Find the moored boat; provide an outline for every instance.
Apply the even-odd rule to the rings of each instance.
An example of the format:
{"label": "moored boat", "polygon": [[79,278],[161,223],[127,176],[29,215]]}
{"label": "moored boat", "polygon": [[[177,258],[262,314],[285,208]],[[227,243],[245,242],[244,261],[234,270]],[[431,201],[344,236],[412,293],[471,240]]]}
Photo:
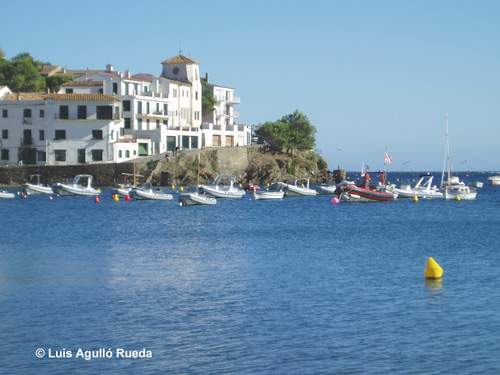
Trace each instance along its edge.
{"label": "moored boat", "polygon": [[53,191],[51,186],[47,185],[43,185],[41,182],[41,174],[32,174],[34,175],[30,175],[30,177],[29,182],[26,183],[22,185],[22,192],[29,195],[34,194],[53,194]]}
{"label": "moored boat", "polygon": [[208,196],[203,192],[201,185],[189,187],[186,191],[179,194],[178,199],[180,206],[203,205],[214,205],[218,202],[215,198]]}
{"label": "moored boat", "polygon": [[130,197],[136,200],[173,200],[173,195],[165,193],[159,188],[153,189],[152,185],[148,183],[143,186],[145,187],[140,187],[132,189],[129,193]]}
{"label": "moored boat", "polygon": [[[235,187],[234,184],[236,180],[236,176],[232,175],[218,175],[213,182],[202,186],[203,192],[213,197],[218,198],[241,198],[245,195],[245,191]],[[225,185],[221,184],[228,179],[230,181]]]}
{"label": "moored boat", "polygon": [[386,185],[387,191],[398,193],[398,198],[412,198],[416,197],[419,199],[442,198],[444,197],[443,193],[436,186],[432,184],[434,176],[428,173],[419,176],[419,179],[413,188],[410,184],[402,184],[400,189],[393,185]]}
{"label": "moored boat", "polygon": [[[310,180],[306,178],[300,178],[302,179],[297,179],[293,185],[289,184],[285,184],[285,194],[287,197],[310,196],[317,196],[317,191],[309,187]],[[305,182],[305,187],[304,185]]]}
{"label": "moored boat", "polygon": [[316,189],[319,194],[322,195],[331,195],[335,193],[336,186],[334,182],[332,180],[330,183],[326,184],[319,185]]}
{"label": "moored boat", "polygon": [[52,186],[52,191],[56,194],[62,196],[89,196],[96,195],[100,194],[100,191],[92,187],[92,182],[93,176],[85,174],[80,174],[82,175],[77,175],[74,179],[70,179],[67,183],[57,183]]}
{"label": "moored boat", "polygon": [[336,191],[335,189],[335,194],[338,195],[340,200],[347,202],[362,202],[385,201],[392,201],[398,197],[397,193],[393,192],[389,192],[383,191],[378,190],[376,186],[369,186],[365,187],[361,186],[356,186],[354,182],[348,181],[344,181],[338,185]]}
{"label": "moored boat", "polygon": [[0,190],[0,199],[4,199],[13,198],[15,197],[15,194],[13,193],[8,192],[5,190]]}
{"label": "moored boat", "polygon": [[477,190],[468,186],[463,182],[459,180],[458,176],[452,176],[450,182],[447,182],[443,189],[444,197],[446,199],[472,200],[476,198]]}
{"label": "moored boat", "polygon": [[[136,177],[144,177],[144,176],[136,174],[126,173],[121,173],[124,177],[124,182],[120,184],[118,184],[110,191],[112,195],[117,195],[123,197],[129,195],[130,191],[138,186],[135,185]],[[130,180],[131,176],[133,179],[134,183],[132,184]]]}
{"label": "moored boat", "polygon": [[493,185],[500,185],[500,175],[494,175],[496,176],[492,176],[488,177],[488,184]]}
{"label": "moored boat", "polygon": [[254,190],[253,192],[255,200],[272,200],[281,199],[284,197],[285,193],[283,186],[281,187],[276,188],[278,189],[272,189],[271,187],[263,190]]}

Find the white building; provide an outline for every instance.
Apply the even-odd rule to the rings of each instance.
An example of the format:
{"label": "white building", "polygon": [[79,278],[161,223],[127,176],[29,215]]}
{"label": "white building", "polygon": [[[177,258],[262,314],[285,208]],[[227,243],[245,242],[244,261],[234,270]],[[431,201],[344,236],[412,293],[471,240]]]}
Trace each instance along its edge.
{"label": "white building", "polygon": [[123,123],[121,112],[121,101],[111,96],[93,93],[77,94],[15,93],[8,93],[0,97],[0,120],[1,140],[0,165],[25,164],[69,164],[110,162],[126,156],[132,157],[137,148],[125,143],[121,143]]}
{"label": "white building", "polygon": [[199,68],[199,63],[182,55],[162,62],[162,76],[147,74],[131,75],[128,70],[123,74],[117,71],[109,63],[104,71],[94,71],[82,76],[80,70],[74,81],[63,84],[58,94],[13,94],[5,87],[0,87],[0,108],[5,116],[0,117],[2,159],[0,164],[13,164],[22,161],[29,164],[71,164],[101,162],[123,162],[139,156],[158,154],[176,150],[223,146],[231,147],[251,144],[251,129],[247,125],[234,125],[234,119],[240,115],[232,109],[234,105],[240,103],[240,99],[234,96],[234,89],[210,84],[206,78],[207,86],[218,101],[215,112],[202,120],[202,85]]}
{"label": "white building", "polygon": [[207,72],[204,82],[206,88],[209,89],[212,95],[216,100],[215,108],[214,112],[203,116],[203,123],[202,128],[205,136],[203,146],[206,147],[214,147],[223,146],[230,147],[247,145],[251,144],[251,128],[246,125],[235,125],[234,119],[239,118],[239,112],[234,110],[234,105],[242,103],[239,97],[234,96],[234,88],[220,86],[209,82],[209,77]]}

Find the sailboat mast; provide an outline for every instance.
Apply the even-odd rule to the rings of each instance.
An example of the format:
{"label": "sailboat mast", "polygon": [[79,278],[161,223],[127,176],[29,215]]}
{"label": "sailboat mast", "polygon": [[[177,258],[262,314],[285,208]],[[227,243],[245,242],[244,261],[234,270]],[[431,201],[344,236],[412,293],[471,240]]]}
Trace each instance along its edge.
{"label": "sailboat mast", "polygon": [[447,162],[448,162],[448,184],[450,181],[450,174],[449,153],[449,138],[448,117],[448,113],[446,113],[446,137],[445,152],[443,164],[442,177],[441,182],[441,186],[443,186],[444,180],[445,171]]}

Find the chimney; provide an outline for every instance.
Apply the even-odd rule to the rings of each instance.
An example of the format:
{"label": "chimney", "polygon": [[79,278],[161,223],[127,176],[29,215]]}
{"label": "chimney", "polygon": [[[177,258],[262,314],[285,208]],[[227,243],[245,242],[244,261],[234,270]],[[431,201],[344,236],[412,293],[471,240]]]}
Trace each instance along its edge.
{"label": "chimney", "polygon": [[208,85],[209,82],[209,75],[207,71],[206,74],[206,79],[205,80]]}
{"label": "chimney", "polygon": [[106,67],[106,72],[113,72],[114,68],[112,64],[107,64]]}
{"label": "chimney", "polygon": [[125,77],[128,78],[130,78],[130,69],[126,69],[125,73]]}

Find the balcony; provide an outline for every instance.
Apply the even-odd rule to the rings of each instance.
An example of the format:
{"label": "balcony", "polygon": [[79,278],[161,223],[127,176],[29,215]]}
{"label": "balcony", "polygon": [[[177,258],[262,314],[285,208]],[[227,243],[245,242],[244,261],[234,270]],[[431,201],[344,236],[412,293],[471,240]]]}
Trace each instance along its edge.
{"label": "balcony", "polygon": [[32,117],[23,117],[23,124],[31,125],[32,123]]}
{"label": "balcony", "polygon": [[237,104],[241,104],[241,98],[239,97],[233,97],[229,99],[227,98],[216,98],[219,103],[223,102],[224,103]]}
{"label": "balcony", "polygon": [[25,138],[21,138],[21,146],[24,147],[32,147],[34,146],[33,139],[32,137],[23,137]]}

